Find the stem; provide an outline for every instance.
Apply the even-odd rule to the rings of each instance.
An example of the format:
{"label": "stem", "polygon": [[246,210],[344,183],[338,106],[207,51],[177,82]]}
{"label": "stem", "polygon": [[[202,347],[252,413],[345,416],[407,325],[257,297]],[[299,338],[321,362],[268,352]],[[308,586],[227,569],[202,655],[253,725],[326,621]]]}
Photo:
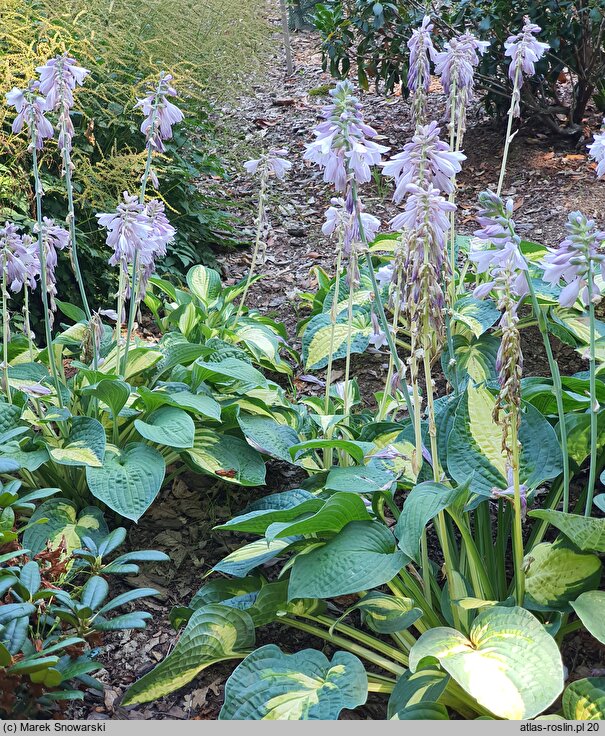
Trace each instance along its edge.
{"label": "stem", "polygon": [[125,300],[124,296],[125,284],[125,271],[123,263],[120,261],[117,310],[117,317],[115,329],[116,353],[116,372],[119,376],[120,370],[120,348],[122,324],[122,316],[124,309]]}
{"label": "stem", "polygon": [[[454,390],[455,396],[459,396],[459,390],[458,371],[454,348],[453,337],[451,326],[451,318],[456,298],[456,263],[455,244],[456,240],[455,229],[455,214],[453,210],[450,214],[450,245],[449,249],[450,263],[450,282],[448,290],[449,302],[445,321],[447,342],[450,359],[450,366],[454,373]],[[456,137],[455,131],[456,101],[456,80],[454,76],[450,100],[450,148],[451,152],[458,151],[460,142]],[[449,201],[454,204],[456,188],[456,179],[455,174],[452,178],[453,190],[449,196]]]}
{"label": "stem", "polygon": [[8,310],[7,275],[6,255],[3,259],[2,270],[2,309],[3,331],[3,374],[8,403],[12,405],[12,398],[9,380],[8,345],[10,338],[10,320]]}
{"label": "stem", "polygon": [[241,315],[252,280],[260,249],[262,242],[262,231],[265,220],[265,201],[268,173],[266,169],[261,177],[260,183],[259,200],[257,216],[257,224],[255,242],[249,271],[244,289],[238,307],[233,327],[234,330]]}
{"label": "stem", "polygon": [[42,189],[39,172],[36,144],[36,133],[35,126],[31,124],[32,137],[31,141],[32,153],[33,173],[35,185],[36,217],[38,234],[38,249],[39,253],[41,297],[43,308],[46,341],[49,364],[56,392],[59,407],[63,409],[63,401],[60,387],[60,383],[52,341],[48,301],[46,270],[46,259],[42,228]]}
{"label": "stem", "polygon": [[24,326],[28,342],[28,346],[30,359],[30,363],[34,361],[34,350],[32,334],[30,323],[29,308],[29,290],[26,282],[24,285],[24,304],[23,308]]}
{"label": "stem", "polygon": [[598,418],[597,414],[599,407],[596,396],[595,350],[595,332],[595,310],[593,298],[593,264],[592,259],[588,258],[588,286],[590,339],[589,346],[590,353],[589,360],[590,405],[590,465],[585,510],[584,514],[587,518],[591,515],[593,500],[596,475],[597,455],[597,430]]}
{"label": "stem", "polygon": [[511,424],[511,434],[512,456],[511,460],[514,492],[513,507],[513,551],[515,575],[515,593],[518,606],[523,606],[525,591],[525,574],[523,569],[524,553],[522,526],[522,513],[519,472],[520,466],[518,432],[518,410],[515,405],[511,410],[512,419]]}
{"label": "stem", "polygon": [[498,185],[496,195],[500,196],[502,190],[508,157],[510,145],[514,137],[511,133],[514,116],[515,101],[515,97],[518,92],[518,86],[520,71],[520,66],[517,65],[515,72],[511,102],[508,113],[508,119],[505,143]]}
{"label": "stem", "polygon": [[[385,386],[377,418],[378,422],[382,421],[386,416],[391,394],[391,385],[393,376],[394,362],[391,352],[389,352],[389,361]],[[396,341],[399,323],[400,301],[399,297],[401,285],[401,274],[400,269],[397,269],[397,282],[395,290],[395,302],[393,310],[392,331]],[[407,385],[403,389],[407,391]]]}
{"label": "stem", "polygon": [[330,343],[326,376],[324,411],[327,416],[330,409],[330,392],[332,377],[333,358],[337,313],[340,290],[340,277],[342,265],[343,233],[341,229],[339,235],[339,239],[336,265],[335,286],[334,298],[331,307],[331,328]]}
{"label": "stem", "polygon": [[357,270],[357,260],[354,252],[352,249],[349,262],[349,292],[347,306],[347,334],[344,381],[344,392],[343,413],[345,417],[348,416],[350,408],[349,405],[350,398],[349,393],[349,383],[351,355],[353,310],[354,292],[354,275]]}
{"label": "stem", "polygon": [[389,643],[383,642],[376,638],[344,623],[338,622],[328,616],[322,615],[313,616],[305,614],[305,618],[341,632],[347,636],[358,639],[363,644],[394,659],[394,660],[407,666],[408,660],[407,656],[403,653],[394,649]]}

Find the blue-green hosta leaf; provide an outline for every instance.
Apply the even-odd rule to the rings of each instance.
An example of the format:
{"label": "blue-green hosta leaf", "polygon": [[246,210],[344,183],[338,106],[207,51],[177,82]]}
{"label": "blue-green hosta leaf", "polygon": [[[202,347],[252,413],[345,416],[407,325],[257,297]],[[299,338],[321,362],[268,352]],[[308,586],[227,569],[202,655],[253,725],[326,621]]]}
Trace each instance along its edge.
{"label": "blue-green hosta leaf", "polygon": [[351,440],[335,439],[314,439],[298,443],[289,449],[291,456],[297,460],[301,457],[315,450],[323,450],[330,449],[343,451],[350,455],[356,463],[362,465],[364,462],[365,455],[373,449],[373,445],[370,443]]}
{"label": "blue-green hosta leaf", "polygon": [[318,615],[326,612],[326,602],[316,599],[295,599],[288,602],[288,579],[283,579],[276,582],[265,584],[260,590],[249,612],[258,628],[278,619],[284,614],[290,614],[296,616]]}
{"label": "blue-green hosta leaf", "polygon": [[250,511],[214,528],[260,534],[264,535],[268,527],[275,522],[287,523],[299,518],[312,514],[324,506],[325,501],[317,498],[311,498],[295,506],[290,506],[282,508],[268,508]]}
{"label": "blue-green hosta leaf", "polygon": [[[44,448],[28,451],[22,450],[17,442],[12,442],[4,445],[0,449],[0,464],[4,461],[12,460],[16,465],[15,469],[22,468],[34,472],[46,462],[48,461],[49,457],[48,451]],[[0,472],[11,472],[11,470],[3,470]]]}
{"label": "blue-green hosta leaf", "polygon": [[152,447],[138,443],[131,443],[121,450],[112,446],[108,450],[103,466],[99,468],[87,468],[86,475],[88,485],[93,496],[124,517],[137,521],[149,507],[157,495],[163,483],[165,472],[165,463],[161,454]]}
{"label": "blue-green hosta leaf", "polygon": [[302,352],[305,370],[318,370],[325,367],[328,363],[331,347],[334,360],[339,359],[346,356],[349,330],[351,334],[351,353],[363,353],[368,346],[372,330],[368,311],[356,307],[350,329],[348,324],[347,313],[339,314],[333,326],[329,314],[319,314],[312,318],[307,325],[302,340]]}
{"label": "blue-green hosta leaf", "polygon": [[291,521],[275,521],[266,529],[265,536],[268,541],[279,538],[301,535],[320,534],[328,532],[338,532],[351,522],[370,520],[371,517],[361,497],[353,493],[339,492],[330,497],[321,508],[310,515],[303,515]]}
{"label": "blue-green hosta leaf", "polygon": [[320,651],[308,649],[292,654],[285,654],[276,646],[271,644],[260,648],[248,656],[234,671],[225,686],[225,703],[219,715],[220,720],[336,720],[343,708],[352,709],[366,702],[368,688],[367,674],[360,660],[350,653],[337,652],[330,661]]}
{"label": "blue-green hosta leaf", "polygon": [[216,362],[198,360],[194,363],[193,370],[197,381],[229,386],[235,393],[246,394],[255,389],[268,387],[267,381],[261,372],[245,361],[236,358],[228,357]]}
{"label": "blue-green hosta leaf", "polygon": [[254,624],[247,612],[216,604],[207,604],[194,612],[172,652],[150,672],[145,675],[127,690],[122,705],[132,705],[151,701],[175,691],[188,683],[200,672],[207,667],[217,662],[240,657],[254,645],[255,637]]}
{"label": "blue-green hosta leaf", "polygon": [[500,718],[514,720],[530,719],[544,711],[562,692],[564,681],[563,665],[557,644],[533,615],[523,608],[495,606],[480,612],[471,626],[468,638],[457,630],[445,627],[433,628],[422,634],[410,652],[409,668],[414,673],[424,658],[434,656],[455,681],[481,705]]}
{"label": "blue-green hosta leaf", "polygon": [[422,610],[414,606],[414,601],[409,598],[404,598],[373,591],[368,593],[360,600],[352,606],[338,619],[340,621],[354,611],[359,610],[366,625],[375,632],[382,634],[390,634],[406,630],[422,616]]}
{"label": "blue-green hosta leaf", "polygon": [[190,604],[190,608],[194,610],[210,603],[225,603],[234,599],[239,599],[252,594],[257,594],[263,584],[263,579],[258,576],[250,576],[243,578],[220,578],[209,582],[202,586],[192,598]]}
{"label": "blue-green hosta leaf", "polygon": [[185,410],[169,406],[163,406],[150,414],[146,420],[135,419],[134,424],[139,434],[145,439],[154,443],[180,449],[192,447],[195,435],[195,425],[192,418]]}
{"label": "blue-green hosta leaf", "polygon": [[450,679],[447,673],[433,667],[420,668],[413,672],[408,669],[399,677],[389,699],[387,717],[392,718],[399,710],[424,702],[438,702]]}
{"label": "blue-green hosta leaf", "polygon": [[85,391],[86,393],[94,396],[107,405],[111,412],[112,417],[117,417],[127,402],[130,395],[130,386],[125,382],[121,380],[117,380],[103,379],[96,385]]}
{"label": "blue-green hosta leaf", "polygon": [[227,435],[209,430],[197,429],[193,447],[184,451],[194,468],[200,472],[211,474],[224,481],[246,486],[259,486],[265,484],[265,464],[260,454],[239,437]]}
{"label": "blue-green hosta leaf", "polygon": [[334,467],[329,471],[325,486],[327,490],[338,491],[349,491],[361,494],[367,494],[382,491],[382,492],[390,490],[397,479],[395,473],[375,463],[371,465],[361,465],[345,467]]}
{"label": "blue-green hosta leaf", "polygon": [[597,588],[601,577],[602,568],[599,558],[594,554],[577,552],[564,544],[547,542],[535,545],[525,558],[526,576],[526,607],[531,608],[570,611],[569,604],[583,593]]}
{"label": "blue-green hosta leaf", "polygon": [[452,322],[457,322],[461,323],[473,333],[475,337],[479,337],[495,324],[500,317],[500,312],[490,299],[480,300],[468,295],[458,300],[454,306],[454,310],[452,316]]}
{"label": "blue-green hosta leaf", "polygon": [[205,307],[209,307],[217,302],[222,292],[222,287],[219,273],[215,270],[202,265],[196,265],[189,270],[187,274],[187,283],[192,293],[203,303]]}
{"label": "blue-green hosta leaf", "polygon": [[21,415],[21,408],[13,404],[9,404],[4,402],[0,402],[0,435],[2,435],[9,431],[18,427]]}
{"label": "blue-green hosta leaf", "polygon": [[455,385],[457,377],[459,389],[464,389],[470,379],[476,384],[488,382],[497,378],[496,361],[500,341],[492,335],[485,334],[478,338],[467,339],[464,335],[453,335],[454,354],[456,359],[456,367],[450,366],[450,357],[449,348],[445,347],[441,361],[443,370],[450,384]]}
{"label": "blue-green hosta leaf", "polygon": [[[470,471],[474,471],[470,491],[483,495],[490,495],[494,487],[504,489],[509,486],[506,469],[506,456],[502,449],[502,431],[500,426],[494,422],[492,415],[496,400],[485,387],[477,387],[469,384],[457,408],[453,425],[448,438],[448,471],[452,478],[460,483],[467,479]],[[543,481],[556,477],[562,472],[562,459],[561,452],[554,430],[545,418],[532,405],[524,405],[519,435],[521,445],[520,470],[521,482],[533,488]]]}
{"label": "blue-green hosta leaf", "polygon": [[592,590],[581,594],[575,601],[571,601],[571,606],[586,628],[595,638],[603,644],[605,644],[605,591]]}
{"label": "blue-green hosta leaf", "polygon": [[303,489],[293,489],[288,491],[272,494],[263,497],[249,504],[244,510],[245,514],[253,511],[278,510],[289,509],[298,506],[302,503],[309,500],[316,499],[314,495]]}
{"label": "blue-green hosta leaf", "polygon": [[605,519],[601,518],[586,517],[574,514],[566,513],[552,509],[539,509],[528,512],[530,517],[544,520],[558,529],[577,547],[581,550],[601,553],[605,553]]}
{"label": "blue-green hosta leaf", "polygon": [[[580,465],[587,459],[590,453],[591,444],[590,413],[572,413],[566,415],[565,419],[567,430],[568,451],[570,458]],[[597,415],[597,450],[601,450],[605,445],[605,410],[600,410]]]}
{"label": "blue-green hosta leaf", "polygon": [[213,567],[213,571],[219,571],[237,577],[244,577],[254,568],[278,556],[295,540],[291,539],[281,539],[268,542],[263,538],[246,545],[235,550]]}
{"label": "blue-green hosta leaf", "polygon": [[75,416],[71,421],[71,431],[64,446],[60,448],[50,448],[49,452],[53,460],[60,465],[74,466],[101,467],[105,456],[106,439],[105,430],[98,420],[84,416]]}
{"label": "blue-green hosta leaf", "polygon": [[404,553],[398,550],[391,532],[381,523],[370,521],[355,521],[350,523],[326,544],[311,551],[297,556],[292,569],[289,588],[289,599],[300,598],[326,598],[349,594],[377,587],[391,580],[409,560]]}
{"label": "blue-green hosta leaf", "polygon": [[571,683],[564,692],[562,702],[563,712],[567,720],[605,720],[605,677],[595,677],[581,679]]}
{"label": "blue-green hosta leaf", "polygon": [[[78,514],[76,506],[71,500],[60,498],[53,498],[41,504],[32,515],[31,523],[25,531],[23,541],[24,546],[31,551],[33,557],[45,548],[47,540],[51,542],[52,547],[57,547],[64,536],[69,552],[82,546],[81,538],[86,536],[90,537],[95,543],[99,543],[109,532],[101,511],[96,507],[87,507]],[[36,523],[41,519],[48,519],[42,523]]]}
{"label": "blue-green hosta leaf", "polygon": [[391,718],[391,720],[420,720],[424,721],[431,720],[449,720],[448,712],[444,705],[435,702],[423,701],[423,702],[411,705],[396,712]]}
{"label": "blue-green hosta leaf", "polygon": [[405,499],[403,509],[395,527],[395,535],[398,540],[398,546],[408,556],[418,562],[420,561],[420,540],[423,530],[427,523],[445,509],[458,502],[464,502],[468,495],[468,485],[462,485],[453,489],[443,484],[427,481],[414,487]]}
{"label": "blue-green hosta leaf", "polygon": [[288,449],[300,442],[300,438],[294,429],[286,425],[280,424],[273,419],[269,417],[244,413],[240,413],[238,420],[239,425],[248,443],[252,447],[259,452],[292,464],[292,458]]}

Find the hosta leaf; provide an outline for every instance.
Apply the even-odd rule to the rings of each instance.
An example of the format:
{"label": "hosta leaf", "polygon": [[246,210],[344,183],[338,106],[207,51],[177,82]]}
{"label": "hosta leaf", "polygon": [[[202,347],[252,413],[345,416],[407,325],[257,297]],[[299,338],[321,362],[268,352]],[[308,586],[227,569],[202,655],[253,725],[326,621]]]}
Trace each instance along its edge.
{"label": "hosta leaf", "polygon": [[525,558],[526,576],[526,606],[530,608],[564,610],[569,611],[569,603],[588,590],[593,590],[598,586],[601,575],[601,564],[597,555],[577,552],[563,544],[542,543],[535,546]]}
{"label": "hosta leaf", "polygon": [[[52,547],[56,548],[64,536],[69,552],[82,546],[81,537],[90,537],[95,543],[99,543],[109,532],[101,511],[95,507],[87,507],[78,514],[76,506],[72,501],[61,498],[53,498],[41,504],[32,515],[30,524],[24,533],[23,544],[34,556],[44,549],[47,541],[51,542]],[[43,523],[34,523],[41,519],[48,519]]]}
{"label": "hosta leaf", "polygon": [[542,519],[557,528],[581,550],[594,552],[605,553],[605,519],[580,516],[575,514],[566,513],[550,509],[540,509],[528,512],[530,517]]}
{"label": "hosta leaf", "polygon": [[390,720],[449,720],[448,712],[444,705],[438,703],[423,701],[424,702],[411,705],[398,711]]}
{"label": "hosta leaf", "polygon": [[163,406],[150,414],[146,420],[135,419],[134,423],[135,427],[141,436],[151,442],[175,448],[192,448],[195,434],[195,426],[192,418],[185,410],[169,406]]}
{"label": "hosta leaf", "polygon": [[232,391],[245,394],[255,389],[268,387],[267,381],[261,372],[248,363],[238,359],[229,357],[216,362],[208,362],[196,361],[193,367],[195,378],[200,382],[205,381],[215,384],[222,384],[229,385]]}
{"label": "hosta leaf", "polygon": [[571,601],[570,604],[573,609],[591,635],[603,644],[605,644],[605,591],[592,590],[582,593],[575,601]]}
{"label": "hosta leaf", "polygon": [[276,646],[271,644],[260,648],[248,656],[234,671],[225,686],[225,703],[219,715],[220,720],[336,720],[343,708],[352,709],[366,702],[368,684],[366,671],[359,659],[348,652],[336,652],[331,662],[319,651],[308,649],[292,654],[285,654]]}
{"label": "hosta leaf", "polygon": [[340,617],[339,621],[357,609],[361,612],[364,623],[377,633],[390,634],[405,630],[422,616],[422,610],[415,607],[412,599],[393,596],[378,592],[370,592],[350,608]]}
{"label": "hosta leaf", "polygon": [[185,450],[186,455],[195,469],[199,471],[211,474],[224,481],[246,486],[259,486],[265,484],[265,464],[258,452],[251,447],[243,440],[237,437],[207,430],[198,430],[196,432],[193,448]]}
{"label": "hosta leaf", "polygon": [[420,540],[423,530],[427,523],[445,509],[459,501],[464,501],[468,495],[468,483],[453,489],[440,483],[428,481],[414,487],[406,498],[402,512],[395,527],[395,535],[398,540],[398,546],[406,555],[419,562],[420,558]]}
{"label": "hosta leaf", "polygon": [[9,431],[18,427],[21,414],[21,408],[15,405],[2,402],[0,402],[0,435],[2,435]]}
{"label": "hosta leaf", "polygon": [[366,494],[390,490],[397,478],[394,473],[377,465],[359,465],[347,467],[334,467],[329,471],[325,486],[327,490],[338,491],[351,491],[360,494]]}
{"label": "hosta leaf", "polygon": [[490,299],[480,300],[471,296],[464,296],[456,302],[452,316],[452,321],[461,323],[466,327],[478,338],[491,327],[500,317],[500,312]]}
{"label": "hosta leaf", "polygon": [[[136,347],[130,349],[128,355],[128,361],[124,379],[129,383],[136,383],[132,380],[140,374],[154,366],[163,357],[162,353],[157,350],[144,347]],[[117,354],[114,348],[97,371],[103,374],[108,375],[117,373]],[[124,359],[123,350],[120,359]]]}
{"label": "hosta leaf", "polygon": [[210,396],[202,394],[195,394],[189,391],[181,391],[169,394],[170,403],[178,406],[214,420],[220,421],[221,407],[219,403]]}
{"label": "hosta leaf", "polygon": [[[568,447],[569,456],[580,466],[590,454],[591,441],[590,418],[590,413],[574,414],[566,414],[566,420]],[[597,451],[605,446],[605,409],[597,413]]]}
{"label": "hosta leaf", "polygon": [[500,341],[492,335],[483,335],[479,338],[468,339],[461,335],[455,335],[453,339],[454,353],[456,361],[455,368],[450,365],[451,358],[447,346],[444,350],[441,361],[444,372],[449,382],[454,386],[457,378],[459,388],[464,389],[470,379],[476,384],[488,382],[497,378],[496,361]]}
{"label": "hosta leaf", "polygon": [[152,447],[138,443],[131,443],[122,450],[111,447],[106,456],[105,462],[101,468],[87,468],[86,475],[88,485],[93,496],[124,517],[137,521],[149,507],[157,495],[163,483],[165,472],[165,462],[159,452]]}
{"label": "hosta leaf", "polygon": [[289,451],[290,448],[300,442],[300,438],[295,430],[288,426],[280,424],[271,418],[252,414],[241,413],[238,418],[239,425],[248,443],[252,447],[259,452],[292,464],[292,458]]}
{"label": "hosta leaf", "polygon": [[564,716],[569,720],[605,720],[605,678],[600,677],[582,679],[571,683],[564,692],[562,702]]}
{"label": "hosta leaf", "polygon": [[326,544],[296,557],[290,577],[289,598],[326,598],[349,594],[377,587],[391,580],[409,560],[404,554],[396,549],[395,541],[390,531],[381,523],[370,521],[355,521],[350,523]]}
{"label": "hosta leaf", "polygon": [[238,548],[214,566],[212,570],[221,572],[238,577],[244,577],[254,568],[276,557],[284,551],[294,540],[290,539],[284,539],[274,540],[269,543],[264,538]]}
{"label": "hosta leaf", "polygon": [[122,702],[123,706],[151,701],[170,693],[189,683],[197,674],[207,667],[217,662],[239,657],[253,646],[255,638],[254,625],[249,615],[244,611],[217,604],[208,604],[196,610],[192,615],[183,633],[171,653],[158,665],[129,688]]}
{"label": "hosta leaf", "polygon": [[404,708],[424,702],[437,702],[443,693],[450,679],[447,673],[435,668],[419,668],[414,672],[407,670],[399,677],[388,702],[388,719]]}
{"label": "hosta leaf", "polygon": [[249,612],[258,628],[277,619],[286,612],[295,616],[317,615],[325,612],[326,605],[324,601],[316,599],[295,599],[288,602],[288,580],[284,579],[276,582],[265,584],[260,590]]}
{"label": "hosta leaf", "polygon": [[349,522],[371,520],[370,515],[361,497],[352,493],[336,493],[328,499],[322,507],[309,516],[303,516],[292,521],[273,521],[264,534],[269,541],[287,536],[318,534],[329,532],[337,532],[344,528]]}
{"label": "hosta leaf", "polygon": [[130,387],[125,381],[117,380],[103,379],[95,386],[85,391],[99,399],[108,406],[114,418],[118,416],[120,412],[127,402],[130,395]]}
{"label": "hosta leaf", "polygon": [[66,443],[62,448],[50,448],[49,452],[55,462],[62,465],[73,466],[102,467],[106,444],[105,430],[98,420],[84,416],[74,416],[71,421],[71,430]]}
{"label": "hosta leaf", "polygon": [[470,626],[469,638],[455,629],[439,627],[424,632],[410,651],[409,668],[414,673],[424,658],[433,656],[464,690],[495,715],[503,719],[522,720],[532,718],[544,711],[558,696],[563,689],[564,675],[560,652],[555,641],[531,613],[519,607],[494,606],[481,612]]}
{"label": "hosta leaf", "polygon": [[[347,345],[349,332],[348,317],[347,313],[340,313],[333,327],[329,314],[319,314],[312,318],[306,326],[302,341],[302,354],[306,370],[318,370],[327,366],[331,346],[333,350],[333,359],[339,359],[345,357],[347,350]],[[372,329],[369,317],[366,311],[356,307],[351,328],[351,353],[363,353],[368,346]]]}
{"label": "hosta leaf", "polygon": [[5,445],[0,448],[2,455],[0,458],[0,464],[6,461],[14,461],[15,467],[0,471],[7,472],[21,468],[34,472],[44,464],[49,458],[48,451],[44,448],[28,451],[21,450],[16,442]]}
{"label": "hosta leaf", "polygon": [[216,302],[220,296],[222,291],[221,281],[219,273],[215,270],[202,265],[196,265],[187,272],[187,283],[191,291],[207,308]]}
{"label": "hosta leaf", "polygon": [[[509,486],[506,468],[506,455],[502,450],[502,429],[492,418],[496,398],[484,387],[477,387],[469,384],[457,408],[453,425],[448,438],[448,470],[453,479],[460,483],[464,482],[473,470],[471,491],[483,495],[490,495],[494,487],[504,489]],[[562,472],[562,462],[561,451],[554,430],[545,418],[532,405],[524,405],[519,435],[521,445],[520,470],[521,482],[532,488],[544,481],[555,477]]]}
{"label": "hosta leaf", "polygon": [[299,443],[289,449],[291,456],[297,460],[304,455],[316,450],[322,450],[331,449],[345,451],[357,464],[363,464],[365,455],[374,448],[370,443],[350,440],[336,439],[314,439]]}
{"label": "hosta leaf", "polygon": [[312,498],[302,502],[298,505],[281,508],[270,508],[254,510],[234,518],[224,524],[215,527],[221,529],[233,530],[264,535],[268,527],[275,522],[287,523],[305,515],[312,514],[320,509],[324,506],[325,501],[317,498]]}
{"label": "hosta leaf", "polygon": [[305,501],[316,499],[314,495],[303,489],[293,489],[288,491],[267,495],[249,504],[244,510],[246,514],[253,511],[289,509],[298,506]]}

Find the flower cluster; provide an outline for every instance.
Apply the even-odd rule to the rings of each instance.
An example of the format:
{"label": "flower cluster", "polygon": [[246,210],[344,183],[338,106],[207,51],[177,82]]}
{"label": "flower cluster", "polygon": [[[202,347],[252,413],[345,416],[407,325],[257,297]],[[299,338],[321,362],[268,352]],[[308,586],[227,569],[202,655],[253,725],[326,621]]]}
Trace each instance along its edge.
{"label": "flower cluster", "polygon": [[371,167],[380,163],[381,157],[388,149],[372,140],[378,133],[364,122],[361,105],[355,96],[352,84],[346,80],[339,82],[330,93],[334,102],[323,109],[322,114],[325,120],[314,129],[315,140],[306,146],[305,159],[321,166],[324,170],[324,182],[334,184],[336,191],[345,192],[353,179],[358,183],[368,183],[371,179]]}
{"label": "flower cluster", "polygon": [[430,185],[444,193],[448,194],[454,191],[454,176],[461,171],[461,162],[465,160],[467,156],[459,152],[451,151],[449,145],[439,138],[440,130],[436,122],[432,121],[429,125],[419,126],[411,140],[404,147],[402,152],[392,157],[382,165],[384,175],[395,179],[396,188],[392,199],[397,203],[401,202],[406,194],[411,183],[422,186]]}
{"label": "flower cluster", "polygon": [[407,84],[413,98],[412,110],[414,122],[422,122],[425,116],[426,106],[426,100],[430,85],[430,60],[434,57],[435,51],[431,37],[434,26],[431,22],[430,16],[426,15],[423,19],[421,26],[413,31],[407,45],[410,51]]}
{"label": "flower cluster", "polygon": [[603,127],[600,133],[594,135],[593,143],[588,146],[590,156],[597,164],[597,177],[601,178],[601,177],[605,176],[605,118],[603,121]]}
{"label": "flower cluster", "polygon": [[50,312],[49,316],[51,327],[53,323],[53,312],[56,311],[55,297],[57,293],[56,284],[56,276],[55,272],[58,264],[57,255],[57,250],[63,250],[69,246],[70,240],[70,235],[68,231],[57,225],[53,219],[44,217],[42,221],[42,226],[40,231],[37,223],[34,227],[34,232],[37,233],[41,232],[42,245],[44,249],[44,254],[46,269],[46,278],[47,292],[50,298]]}
{"label": "flower cluster", "polygon": [[85,78],[90,72],[86,69],[77,65],[76,60],[63,53],[48,61],[43,66],[37,67],[36,71],[40,74],[40,93],[46,96],[46,110],[59,112],[58,129],[58,144],[60,149],[71,150],[74,130],[70,115],[70,111],[74,103],[73,92],[77,85],[82,85]]}
{"label": "flower cluster", "polygon": [[19,293],[26,283],[31,290],[36,287],[36,279],[40,274],[40,265],[35,244],[30,235],[21,235],[17,226],[9,222],[5,222],[4,226],[0,228],[0,259],[4,270],[5,268],[8,286],[13,293]]}
{"label": "flower cluster", "polygon": [[605,232],[599,231],[595,223],[580,212],[576,211],[569,214],[566,229],[568,234],[557,249],[549,248],[549,253],[543,260],[544,273],[543,278],[547,283],[558,284],[562,278],[567,284],[562,290],[559,299],[561,306],[571,307],[579,297],[586,307],[589,303],[589,292],[597,299],[600,295],[595,279],[598,270],[605,279],[605,253],[600,250],[605,242]]}
{"label": "flower cluster", "polygon": [[31,82],[25,90],[14,87],[6,95],[7,104],[14,107],[17,113],[12,125],[13,134],[20,134],[25,124],[32,138],[32,144],[36,150],[42,150],[45,139],[54,137],[52,123],[44,116],[47,109],[45,98],[40,95],[40,86],[38,82]]}
{"label": "flower cluster", "polygon": [[[345,252],[349,252],[352,243],[361,241],[361,236],[357,213],[350,196],[345,200],[341,198],[331,198],[331,205],[325,213],[325,221],[322,227],[323,234],[328,236],[338,233],[342,236]],[[363,205],[360,204],[361,211],[359,217],[365,240],[371,243],[380,227],[380,220],[374,216],[363,211]]]}
{"label": "flower cluster", "polygon": [[146,136],[147,145],[159,152],[165,152],[163,141],[169,140],[172,136],[172,126],[182,121],[184,116],[181,110],[167,98],[178,96],[176,91],[171,85],[172,75],[161,73],[157,87],[153,89],[143,98],[138,100],[136,106],[141,108],[145,118],[141,125],[140,131]]}
{"label": "flower cluster", "polygon": [[541,30],[540,26],[533,24],[526,16],[524,25],[520,33],[510,36],[505,42],[505,55],[510,57],[509,76],[514,85],[512,101],[514,115],[518,117],[520,113],[520,90],[523,84],[523,75],[530,77],[535,74],[535,65],[550,47],[547,43],[540,42],[535,37]]}
{"label": "flower cluster", "polygon": [[251,175],[259,174],[260,177],[273,175],[279,180],[283,180],[288,170],[292,168],[292,163],[283,157],[287,155],[287,151],[282,149],[275,149],[257,159],[246,161],[243,165],[246,171]]}

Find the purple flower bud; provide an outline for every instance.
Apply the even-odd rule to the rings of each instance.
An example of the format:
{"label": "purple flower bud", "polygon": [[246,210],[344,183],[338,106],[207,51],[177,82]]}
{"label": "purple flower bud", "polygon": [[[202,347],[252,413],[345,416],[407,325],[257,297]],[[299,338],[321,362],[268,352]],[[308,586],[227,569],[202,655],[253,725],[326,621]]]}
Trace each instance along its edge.
{"label": "purple flower bud", "polygon": [[537,41],[534,35],[542,31],[538,25],[531,23],[527,16],[522,31],[515,35],[510,36],[505,42],[505,55],[511,58],[508,74],[511,80],[516,83],[512,101],[513,107],[513,114],[518,117],[520,113],[520,95],[519,91],[523,85],[524,75],[531,77],[535,74],[535,65],[550,47],[547,43]]}
{"label": "purple flower bud", "polygon": [[54,137],[52,124],[45,118],[46,104],[45,98],[39,95],[39,82],[31,82],[25,90],[14,87],[6,95],[7,104],[15,108],[17,115],[12,124],[12,130],[13,134],[19,134],[25,125],[33,138],[36,150],[42,150],[45,139]]}
{"label": "purple flower bud", "polygon": [[[418,239],[427,238],[435,244],[438,251],[442,250],[445,246],[450,224],[448,214],[456,210],[456,205],[440,195],[439,190],[428,183],[424,188],[410,183],[407,188],[409,194],[404,211],[391,220],[391,227],[395,230],[402,230],[406,229],[415,232]],[[440,265],[435,262],[435,266],[439,271]]]}
{"label": "purple flower bud", "polygon": [[[62,250],[68,247],[70,243],[70,236],[68,231],[61,227],[55,224],[54,220],[50,218],[44,217],[42,224],[42,242],[44,249],[46,268],[47,291],[50,297],[50,306],[51,312],[50,316],[52,325],[53,317],[52,312],[56,311],[56,306],[54,298],[57,294],[55,273],[58,262],[57,257],[57,250]],[[39,232],[37,223],[34,227],[34,233]]]}
{"label": "purple flower bud", "polygon": [[162,141],[169,140],[172,136],[172,126],[181,122],[184,116],[181,110],[168,99],[168,97],[177,97],[177,91],[169,84],[172,80],[172,75],[161,73],[157,87],[150,91],[147,96],[137,101],[136,107],[140,107],[145,117],[140,129],[143,134],[145,134],[148,145],[160,152],[166,151]]}
{"label": "purple flower bud", "polygon": [[106,243],[114,252],[108,263],[114,266],[121,262],[125,268],[133,262],[135,251],[141,252],[147,247],[152,234],[152,226],[146,213],[144,205],[140,204],[137,197],[123,192],[123,202],[118,205],[115,213],[96,214],[100,225],[106,228],[108,232]]}
{"label": "purple flower bud", "polygon": [[165,214],[164,204],[160,200],[154,199],[147,204],[145,211],[151,230],[147,246],[141,253],[139,281],[139,298],[144,299],[149,279],[154,272],[157,259],[166,256],[167,246],[175,238],[176,230],[169,222]]}
{"label": "purple flower bud", "polygon": [[412,116],[415,124],[422,123],[425,118],[427,96],[430,86],[430,61],[435,53],[431,38],[431,33],[434,27],[428,15],[423,18],[421,26],[413,31],[407,45],[410,51],[407,79],[407,84],[412,96]]}
{"label": "purple flower bud", "polygon": [[[343,239],[345,251],[349,252],[352,244],[362,241],[357,214],[351,201],[346,201],[342,198],[331,198],[331,205],[325,213],[325,221],[322,227],[322,232],[328,236],[338,233]],[[369,243],[373,241],[380,226],[380,221],[371,214],[364,212],[363,205],[359,199],[358,204],[360,211],[360,217],[365,241]]]}
{"label": "purple flower bud", "polygon": [[287,154],[286,150],[271,150],[268,154],[264,154],[258,159],[246,161],[243,165],[246,170],[250,175],[258,174],[268,176],[272,174],[279,180],[283,180],[288,170],[292,168],[292,163],[286,159],[279,157]]}
{"label": "purple flower bud", "polygon": [[595,134],[593,142],[588,147],[590,157],[597,163],[597,171],[596,173],[598,178],[605,176],[605,118],[603,121],[603,127],[600,133]]}

